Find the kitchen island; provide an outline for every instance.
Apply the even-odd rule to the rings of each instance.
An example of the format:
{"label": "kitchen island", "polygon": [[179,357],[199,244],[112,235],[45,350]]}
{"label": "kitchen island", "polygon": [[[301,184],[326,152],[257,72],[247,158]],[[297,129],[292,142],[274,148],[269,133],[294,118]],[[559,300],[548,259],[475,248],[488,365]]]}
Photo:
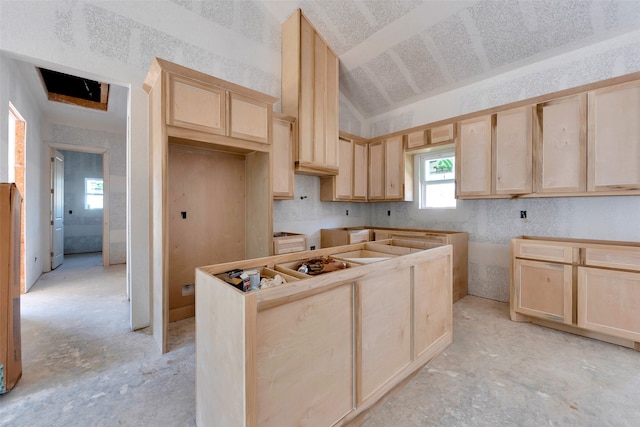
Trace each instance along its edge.
{"label": "kitchen island", "polygon": [[[199,426],[345,425],[361,414],[393,388],[445,349],[452,341],[452,249],[450,245],[440,245],[426,250],[390,240],[355,244],[202,267],[196,270],[196,418]],[[234,270],[258,270],[261,276],[268,279],[278,275],[287,282],[282,285],[245,292],[227,283],[228,272]],[[328,258],[343,264],[346,268],[313,276],[298,271],[298,266],[309,258]]]}

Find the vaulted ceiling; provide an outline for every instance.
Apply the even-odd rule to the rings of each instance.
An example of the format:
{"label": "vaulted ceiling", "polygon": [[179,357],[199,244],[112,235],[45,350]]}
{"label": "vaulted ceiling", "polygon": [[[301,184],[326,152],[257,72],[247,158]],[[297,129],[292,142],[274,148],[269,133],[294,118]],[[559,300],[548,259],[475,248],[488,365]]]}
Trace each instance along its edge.
{"label": "vaulted ceiling", "polygon": [[640,0],[407,0],[315,0],[289,1],[259,0],[281,24],[297,7],[302,10],[340,58],[340,86],[343,93],[365,118],[538,61],[640,29]]}

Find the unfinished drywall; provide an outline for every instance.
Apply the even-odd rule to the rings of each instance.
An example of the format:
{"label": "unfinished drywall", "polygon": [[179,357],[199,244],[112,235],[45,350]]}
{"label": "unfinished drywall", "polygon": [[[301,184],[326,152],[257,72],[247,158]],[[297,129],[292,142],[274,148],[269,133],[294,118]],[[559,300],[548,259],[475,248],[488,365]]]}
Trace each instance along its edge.
{"label": "unfinished drywall", "polygon": [[281,232],[288,232],[306,234],[308,249],[314,245],[316,249],[320,249],[320,229],[325,228],[331,228],[368,225],[370,208],[368,203],[342,202],[320,202],[320,179],[314,176],[300,175],[295,175],[294,182],[294,188],[295,196],[293,200],[275,200],[273,216],[274,220],[274,233]]}
{"label": "unfinished drywall", "polygon": [[89,208],[86,203],[85,180],[95,178],[102,179],[102,154],[86,153],[74,151],[60,150],[64,157],[64,255],[95,252],[102,252],[102,232],[103,208]]}

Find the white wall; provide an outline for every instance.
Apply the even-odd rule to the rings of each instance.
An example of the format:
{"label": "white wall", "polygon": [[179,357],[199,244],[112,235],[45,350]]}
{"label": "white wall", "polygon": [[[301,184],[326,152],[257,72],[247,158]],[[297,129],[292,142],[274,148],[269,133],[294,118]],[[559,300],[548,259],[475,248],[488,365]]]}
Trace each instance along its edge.
{"label": "white wall", "polygon": [[[66,72],[79,72],[90,78],[131,87],[129,116],[128,181],[124,186],[130,190],[128,196],[128,254],[127,277],[132,303],[132,328],[139,328],[149,324],[150,291],[149,286],[149,168],[147,98],[141,88],[152,58],[157,56],[274,96],[280,97],[280,26],[260,4],[251,1],[235,2],[145,2],[130,0],[114,2],[94,1],[20,1],[0,0],[0,51],[9,56]],[[4,116],[0,122],[0,156],[7,151],[7,120]],[[0,94],[6,94],[16,83],[3,71],[0,86]],[[42,208],[47,204],[45,189],[38,188],[42,196],[33,203]],[[39,248],[46,237],[38,225],[36,243]],[[0,166],[6,168],[6,158],[0,157]],[[44,160],[48,153],[37,160],[39,165]],[[1,95],[0,102],[8,98]]]}

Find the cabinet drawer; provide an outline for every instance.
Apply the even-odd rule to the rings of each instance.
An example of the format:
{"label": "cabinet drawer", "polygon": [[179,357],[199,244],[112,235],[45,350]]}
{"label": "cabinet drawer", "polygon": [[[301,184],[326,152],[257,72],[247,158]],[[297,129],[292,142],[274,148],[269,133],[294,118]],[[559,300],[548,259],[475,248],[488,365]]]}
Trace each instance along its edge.
{"label": "cabinet drawer", "polygon": [[294,252],[298,252],[306,250],[306,235],[301,234],[285,233],[278,233],[274,235],[273,242],[273,251],[274,255],[285,254]]}
{"label": "cabinet drawer", "polygon": [[572,263],[577,261],[577,248],[573,248],[568,246],[549,244],[539,242],[519,241],[515,241],[514,253],[517,258],[526,258],[547,261],[552,261],[564,263]]}
{"label": "cabinet drawer", "polygon": [[640,271],[640,248],[633,248],[618,247],[614,248],[586,248],[585,251],[584,264],[588,266],[606,267],[629,270]]}
{"label": "cabinet drawer", "polygon": [[365,242],[369,242],[371,240],[370,235],[370,231],[369,229],[365,229],[363,230],[350,230],[349,233],[349,243],[352,244]]}

